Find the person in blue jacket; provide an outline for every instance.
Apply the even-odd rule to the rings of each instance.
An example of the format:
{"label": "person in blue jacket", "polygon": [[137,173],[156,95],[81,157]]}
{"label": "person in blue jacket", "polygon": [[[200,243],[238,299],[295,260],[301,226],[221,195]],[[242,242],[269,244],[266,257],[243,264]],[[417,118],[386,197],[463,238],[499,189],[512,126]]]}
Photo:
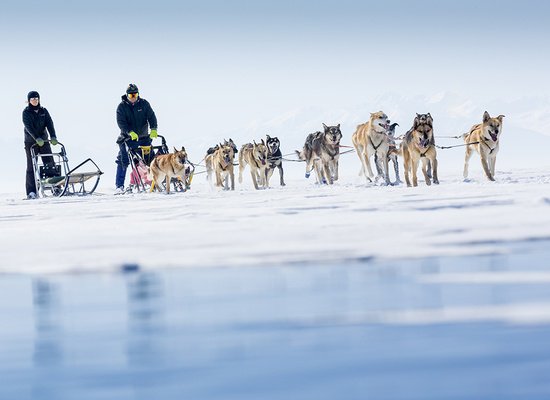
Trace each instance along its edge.
{"label": "person in blue jacket", "polygon": [[119,147],[119,151],[116,162],[117,163],[116,182],[116,194],[124,193],[124,183],[128,165],[130,163],[126,146],[136,150],[140,146],[147,146],[151,145],[152,139],[158,137],[157,128],[157,120],[154,112],[149,102],[140,97],[138,88],[135,84],[131,83],[126,90],[126,94],[121,97],[122,102],[118,105],[116,114],[118,127],[120,128],[120,135],[117,140]]}
{"label": "person in blue jacket", "polygon": [[[58,144],[53,121],[47,109],[41,106],[40,101],[40,94],[36,91],[30,91],[27,96],[28,106],[23,110],[22,117],[24,128],[24,142],[27,161],[26,176],[26,193],[28,199],[35,199],[37,196],[36,182],[33,167],[33,162],[31,154],[31,147],[35,146],[35,154],[52,154],[50,143],[54,146]],[[52,156],[46,156],[41,159],[46,164],[54,163]],[[50,138],[48,143],[48,133]]]}

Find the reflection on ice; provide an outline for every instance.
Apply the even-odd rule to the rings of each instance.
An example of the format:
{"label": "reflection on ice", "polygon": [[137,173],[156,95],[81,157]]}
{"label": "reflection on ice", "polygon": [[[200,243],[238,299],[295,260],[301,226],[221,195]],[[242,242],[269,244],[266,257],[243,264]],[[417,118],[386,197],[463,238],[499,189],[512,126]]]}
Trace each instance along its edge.
{"label": "reflection on ice", "polygon": [[358,262],[345,264],[300,265],[137,271],[111,275],[69,275],[34,278],[10,276],[0,281],[0,376],[8,377],[0,387],[0,398],[81,399],[189,398],[212,399],[304,399],[367,398],[404,400],[548,398],[550,387],[546,378],[550,365],[550,294],[547,243],[519,244],[506,256],[459,257]]}

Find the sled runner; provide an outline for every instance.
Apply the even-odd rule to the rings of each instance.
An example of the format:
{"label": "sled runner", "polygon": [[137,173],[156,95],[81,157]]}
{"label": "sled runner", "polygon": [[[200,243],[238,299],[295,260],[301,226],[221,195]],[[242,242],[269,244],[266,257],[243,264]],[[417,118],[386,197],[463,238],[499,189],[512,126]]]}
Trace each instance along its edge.
{"label": "sled runner", "polygon": [[[56,145],[60,147],[60,151],[46,154],[37,153],[37,146],[36,144],[31,147],[31,154],[33,165],[34,174],[36,182],[37,192],[40,197],[59,197],[69,195],[85,195],[92,194],[95,190],[103,173],[90,157],[72,169],[69,166],[67,157],[65,147],[61,142]],[[88,166],[88,170],[84,169]]]}

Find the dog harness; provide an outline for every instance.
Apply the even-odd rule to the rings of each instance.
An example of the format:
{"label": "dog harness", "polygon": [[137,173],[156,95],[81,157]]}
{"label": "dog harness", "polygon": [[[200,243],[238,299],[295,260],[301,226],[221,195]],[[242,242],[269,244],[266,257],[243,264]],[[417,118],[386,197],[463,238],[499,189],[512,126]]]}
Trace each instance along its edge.
{"label": "dog harness", "polygon": [[487,144],[486,140],[490,140],[484,137],[483,138],[481,142],[487,146],[490,151],[489,155],[490,154],[492,154],[492,152],[496,149],[496,145],[494,148],[492,148]]}
{"label": "dog harness", "polygon": [[380,147],[384,140],[384,139],[381,140],[379,144],[375,146],[373,142],[371,137],[369,135],[369,140],[371,144],[375,151],[376,152],[379,147]]}

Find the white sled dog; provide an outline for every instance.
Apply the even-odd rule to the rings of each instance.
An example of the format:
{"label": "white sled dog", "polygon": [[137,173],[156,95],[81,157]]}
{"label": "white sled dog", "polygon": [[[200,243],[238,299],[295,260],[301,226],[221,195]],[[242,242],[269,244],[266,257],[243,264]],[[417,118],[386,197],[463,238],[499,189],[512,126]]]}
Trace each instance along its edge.
{"label": "white sled dog", "polygon": [[389,144],[387,136],[390,121],[387,116],[382,110],[378,112],[371,113],[369,121],[358,126],[355,132],[352,136],[352,142],[362,165],[360,175],[364,175],[368,183],[374,180],[374,175],[370,165],[370,157],[376,155],[377,160],[381,163],[382,175],[386,184],[390,184],[388,169],[388,160]]}

